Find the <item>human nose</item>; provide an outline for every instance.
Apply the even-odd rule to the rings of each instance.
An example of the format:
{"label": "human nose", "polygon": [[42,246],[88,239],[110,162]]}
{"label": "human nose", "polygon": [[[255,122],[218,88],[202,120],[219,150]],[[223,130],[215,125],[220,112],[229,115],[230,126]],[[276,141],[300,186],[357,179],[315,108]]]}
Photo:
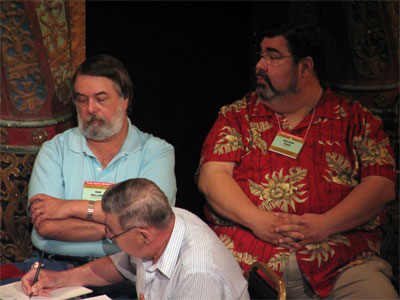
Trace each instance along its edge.
{"label": "human nose", "polygon": [[90,113],[96,112],[98,108],[97,107],[97,101],[93,99],[89,99],[88,102],[87,107],[87,111]]}
{"label": "human nose", "polygon": [[267,72],[268,70],[268,65],[263,57],[260,57],[260,58],[257,63],[255,68],[257,73],[258,70],[264,70],[262,71]]}
{"label": "human nose", "polygon": [[258,61],[256,65],[256,74],[260,72],[261,70],[263,73],[267,73],[268,71],[268,65],[265,61],[265,59],[261,57]]}

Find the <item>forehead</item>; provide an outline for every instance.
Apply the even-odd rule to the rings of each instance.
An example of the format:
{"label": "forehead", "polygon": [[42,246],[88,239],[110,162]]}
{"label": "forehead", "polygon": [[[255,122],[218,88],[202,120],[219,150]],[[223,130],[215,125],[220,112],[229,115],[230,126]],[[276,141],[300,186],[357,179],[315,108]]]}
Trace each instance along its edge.
{"label": "forehead", "polygon": [[261,41],[260,46],[263,51],[277,51],[281,53],[288,53],[289,51],[287,41],[283,36],[279,36],[271,38],[266,37]]}
{"label": "forehead", "polygon": [[95,94],[103,92],[110,94],[118,93],[114,82],[110,79],[105,77],[99,76],[84,75],[80,74],[76,78],[74,85],[74,89],[76,93],[84,94],[86,95]]}

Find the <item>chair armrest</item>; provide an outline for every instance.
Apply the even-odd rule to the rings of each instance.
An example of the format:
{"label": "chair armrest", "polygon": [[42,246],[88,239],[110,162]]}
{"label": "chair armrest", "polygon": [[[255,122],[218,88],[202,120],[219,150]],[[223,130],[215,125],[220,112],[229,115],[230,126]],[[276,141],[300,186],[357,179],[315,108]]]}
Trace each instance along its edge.
{"label": "chair armrest", "polygon": [[[286,288],[285,284],[281,278],[274,272],[268,267],[268,265],[262,262],[255,262],[251,266],[247,275],[247,280],[249,280],[251,275],[252,274],[256,274],[263,280],[265,285],[269,285],[269,286],[277,291],[279,300],[285,300],[286,298]],[[272,287],[270,283],[264,278],[257,273],[258,271],[262,272],[271,282],[275,284],[275,287]]]}

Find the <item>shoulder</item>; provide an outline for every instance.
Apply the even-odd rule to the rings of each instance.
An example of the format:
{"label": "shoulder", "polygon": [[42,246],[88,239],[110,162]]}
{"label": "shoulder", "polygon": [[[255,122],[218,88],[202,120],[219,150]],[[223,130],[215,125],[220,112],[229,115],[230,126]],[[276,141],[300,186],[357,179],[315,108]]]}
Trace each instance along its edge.
{"label": "shoulder", "polygon": [[224,106],[220,109],[219,114],[225,116],[229,113],[237,114],[243,112],[247,112],[248,108],[252,106],[256,105],[257,95],[253,92],[251,92],[246,94],[243,98],[232,103]]}
{"label": "shoulder", "polygon": [[149,133],[141,131],[135,126],[131,124],[129,130],[127,138],[127,146],[131,148],[131,150],[138,147],[144,151],[173,151],[174,149],[172,145],[166,141]]}
{"label": "shoulder", "polygon": [[81,144],[82,139],[84,139],[78,127],[74,127],[56,135],[54,137],[47,141],[43,143],[39,152],[39,155],[42,151],[42,153],[46,151],[60,151],[64,149],[65,147],[72,148],[73,146],[74,145]]}

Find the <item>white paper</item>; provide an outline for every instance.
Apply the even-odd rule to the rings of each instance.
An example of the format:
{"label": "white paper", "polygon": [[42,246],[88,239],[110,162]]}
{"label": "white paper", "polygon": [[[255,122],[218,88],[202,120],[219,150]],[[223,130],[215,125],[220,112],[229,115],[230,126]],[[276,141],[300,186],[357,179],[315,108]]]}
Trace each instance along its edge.
{"label": "white paper", "polygon": [[112,300],[112,299],[105,295],[101,295],[99,296],[98,296],[86,298],[83,300]]}
{"label": "white paper", "polygon": [[[82,295],[87,294],[92,292],[92,290],[80,286],[75,287],[68,287],[60,288],[50,291],[51,297],[32,296],[30,300],[63,300],[68,299]],[[17,281],[12,283],[0,286],[0,300],[29,300],[29,296],[24,293],[21,287],[21,281]]]}

